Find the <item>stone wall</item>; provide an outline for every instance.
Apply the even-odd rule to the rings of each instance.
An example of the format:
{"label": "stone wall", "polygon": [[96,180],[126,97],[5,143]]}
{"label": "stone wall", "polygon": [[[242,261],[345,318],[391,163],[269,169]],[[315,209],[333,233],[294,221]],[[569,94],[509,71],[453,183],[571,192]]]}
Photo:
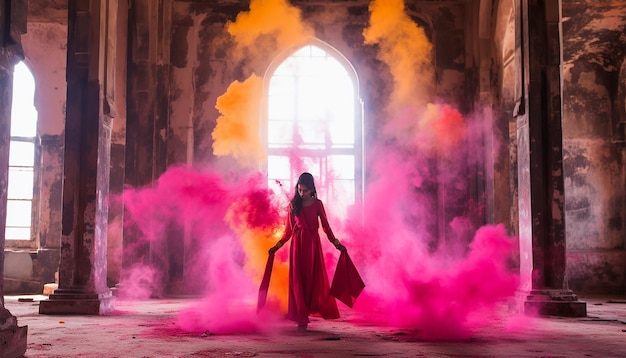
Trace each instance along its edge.
{"label": "stone wall", "polygon": [[590,2],[584,1],[563,1],[563,113],[566,229],[568,256],[568,271],[570,288],[584,292],[623,293],[626,289],[626,233],[626,190],[624,174],[624,129],[617,105],[619,72],[626,54],[626,8],[623,1]]}

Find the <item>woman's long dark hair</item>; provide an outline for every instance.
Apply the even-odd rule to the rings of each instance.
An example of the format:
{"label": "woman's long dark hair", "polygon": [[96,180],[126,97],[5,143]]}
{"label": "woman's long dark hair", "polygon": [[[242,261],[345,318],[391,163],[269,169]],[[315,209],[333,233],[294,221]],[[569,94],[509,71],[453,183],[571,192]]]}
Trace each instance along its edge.
{"label": "woman's long dark hair", "polygon": [[300,211],[302,207],[302,203],[303,201],[298,192],[298,184],[302,184],[307,186],[311,191],[311,196],[316,198],[316,192],[313,175],[307,172],[303,172],[299,177],[297,182],[295,186],[295,192],[293,197],[291,200],[291,212],[294,217],[299,215]]}

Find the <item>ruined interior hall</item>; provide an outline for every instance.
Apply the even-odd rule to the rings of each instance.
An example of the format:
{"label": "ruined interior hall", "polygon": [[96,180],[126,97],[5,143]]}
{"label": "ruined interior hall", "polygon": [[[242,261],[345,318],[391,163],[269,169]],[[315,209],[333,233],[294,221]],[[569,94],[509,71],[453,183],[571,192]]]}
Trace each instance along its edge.
{"label": "ruined interior hall", "polygon": [[[0,357],[275,357],[414,356],[463,357],[626,356],[626,99],[626,0],[0,0],[0,243],[3,249],[0,319]],[[344,245],[365,286],[348,301],[337,299],[340,319],[332,320],[313,315],[304,333],[284,316],[290,312],[295,240],[285,243],[286,248],[267,254],[292,224],[300,174],[306,172],[315,177],[315,198],[321,202],[335,238],[320,226],[322,265],[330,285],[340,273],[339,241]],[[266,265],[272,270],[264,307],[257,308]]]}

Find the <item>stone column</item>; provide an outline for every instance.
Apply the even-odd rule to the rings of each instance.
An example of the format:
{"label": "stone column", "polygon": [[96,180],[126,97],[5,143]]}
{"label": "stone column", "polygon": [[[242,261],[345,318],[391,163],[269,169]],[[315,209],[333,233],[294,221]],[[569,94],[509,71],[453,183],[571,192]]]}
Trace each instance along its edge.
{"label": "stone column", "polygon": [[527,295],[524,305],[525,312],[563,316],[586,316],[586,307],[568,287],[565,271],[566,252],[564,210],[564,193],[562,152],[560,55],[560,6],[558,0],[517,0],[517,57],[520,62],[521,76],[520,91],[515,115],[517,119],[519,209],[521,290]]}
{"label": "stone column", "polygon": [[106,14],[107,0],[70,0],[68,6],[69,10],[67,72],[67,94],[64,161],[63,210],[60,265],[59,270],[59,288],[46,300],[40,302],[39,314],[102,314],[114,309],[114,298],[111,291],[107,286],[107,237],[108,201],[112,112],[111,98],[104,96],[107,75],[106,56],[107,23]]}
{"label": "stone column", "polygon": [[[167,140],[169,128],[169,97],[171,22],[172,0],[135,0],[129,12],[129,51],[128,86],[125,167],[125,184],[134,187],[150,186],[166,171],[168,160]],[[126,291],[129,287],[133,290],[133,285],[126,284],[136,271],[148,266],[155,269],[154,281],[149,284],[151,297],[160,297],[164,294],[163,289],[169,279],[168,263],[162,259],[166,243],[147,240],[142,237],[143,233],[132,222],[125,217],[123,237],[123,253],[121,279],[116,292],[121,297],[134,295],[135,293]]]}
{"label": "stone column", "polygon": [[[0,256],[0,277],[4,277],[4,256],[6,223],[10,135],[13,80],[13,70],[16,63],[23,59],[23,55],[20,36],[26,32],[27,0],[0,0],[0,146],[0,248],[3,252]],[[18,326],[17,319],[10,311],[5,308],[4,299],[3,280],[0,280],[0,357],[10,358],[23,356],[27,348],[27,326]],[[10,8],[10,12],[4,12]]]}

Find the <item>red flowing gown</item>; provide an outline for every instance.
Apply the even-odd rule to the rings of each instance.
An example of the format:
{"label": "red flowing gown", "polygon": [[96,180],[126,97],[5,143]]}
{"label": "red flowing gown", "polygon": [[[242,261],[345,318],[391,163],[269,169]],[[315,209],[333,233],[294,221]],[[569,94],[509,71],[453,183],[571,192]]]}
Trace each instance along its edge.
{"label": "red flowing gown", "polygon": [[322,228],[330,242],[334,242],[335,237],[329,225],[322,201],[317,199],[310,206],[303,206],[298,216],[294,217],[290,212],[286,225],[285,231],[280,241],[284,244],[291,239],[289,262],[289,297],[287,318],[301,324],[309,323],[309,315],[318,314],[325,319],[332,319],[339,318],[338,308],[334,297],[330,295],[329,281],[325,266],[319,231],[319,226],[321,221]]}

